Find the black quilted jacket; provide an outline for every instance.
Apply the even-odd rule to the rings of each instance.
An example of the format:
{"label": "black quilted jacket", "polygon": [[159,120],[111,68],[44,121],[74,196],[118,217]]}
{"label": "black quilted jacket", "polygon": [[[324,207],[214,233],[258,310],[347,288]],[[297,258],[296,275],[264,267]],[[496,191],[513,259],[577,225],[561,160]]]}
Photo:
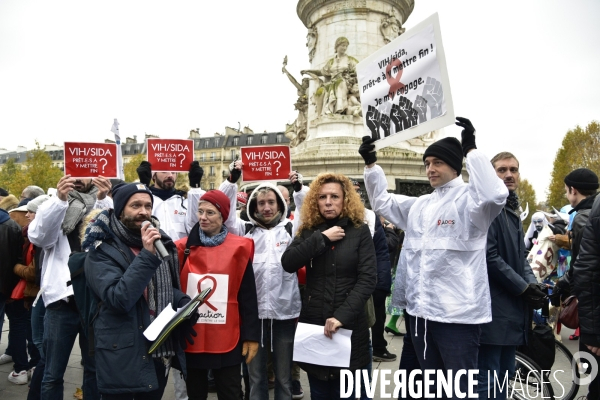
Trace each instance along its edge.
{"label": "black quilted jacket", "polygon": [[597,196],[593,204],[588,221],[584,228],[579,249],[579,255],[573,266],[574,293],[578,299],[578,308],[581,332],[581,340],[584,344],[596,346],[600,346],[600,196]]}

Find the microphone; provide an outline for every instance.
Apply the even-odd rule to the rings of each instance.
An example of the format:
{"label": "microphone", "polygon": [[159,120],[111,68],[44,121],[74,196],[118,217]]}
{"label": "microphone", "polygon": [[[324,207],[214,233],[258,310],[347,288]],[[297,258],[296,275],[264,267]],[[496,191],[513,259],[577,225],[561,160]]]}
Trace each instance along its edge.
{"label": "microphone", "polygon": [[[168,253],[164,245],[159,238],[154,242],[154,246],[156,250],[160,255],[163,259],[164,258],[168,257]],[[142,224],[141,226],[143,227],[149,224],[151,224],[151,222],[147,220],[145,220]]]}

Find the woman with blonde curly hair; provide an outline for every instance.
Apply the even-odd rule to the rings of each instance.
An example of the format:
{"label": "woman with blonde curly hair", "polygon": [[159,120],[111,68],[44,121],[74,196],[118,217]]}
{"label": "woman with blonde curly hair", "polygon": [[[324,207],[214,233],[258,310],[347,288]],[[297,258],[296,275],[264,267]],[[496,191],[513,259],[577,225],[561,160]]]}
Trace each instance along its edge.
{"label": "woman with blonde curly hair", "polygon": [[[288,272],[294,272],[306,265],[306,286],[299,322],[324,326],[324,335],[330,338],[341,327],[352,330],[351,342],[352,346],[349,369],[353,371],[365,368],[369,362],[369,330],[364,309],[365,304],[375,288],[376,278],[376,256],[370,230],[364,223],[364,206],[348,178],[340,174],[326,173],[318,176],[312,183],[304,201],[301,211],[303,221],[294,240],[282,256],[282,266]],[[308,374],[312,399],[340,399],[340,368],[306,363],[298,363]]]}

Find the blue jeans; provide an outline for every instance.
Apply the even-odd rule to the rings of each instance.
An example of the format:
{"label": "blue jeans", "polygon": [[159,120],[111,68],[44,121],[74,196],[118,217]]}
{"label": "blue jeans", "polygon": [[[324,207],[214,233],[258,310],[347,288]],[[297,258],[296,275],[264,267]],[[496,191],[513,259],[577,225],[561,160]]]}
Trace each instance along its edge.
{"label": "blue jeans", "polygon": [[[479,399],[486,399],[490,398],[503,399],[507,399],[508,385],[508,380],[504,381],[504,377],[512,377],[515,373],[515,360],[516,346],[509,346],[481,344],[479,349],[478,362],[479,369],[478,388]],[[495,388],[490,385],[490,380],[492,384],[497,382]],[[497,375],[497,381],[494,380],[494,371]],[[488,379],[488,370],[489,372],[489,382]]]}
{"label": "blue jeans", "polygon": [[43,344],[44,322],[45,311],[46,311],[43,300],[40,296],[35,306],[32,306],[31,311],[31,320],[32,338],[33,344],[37,347],[40,354],[43,358]]}
{"label": "blue jeans", "polygon": [[253,400],[269,400],[267,369],[268,349],[272,345],[273,368],[275,375],[275,383],[274,396],[275,400],[291,399],[291,375],[294,339],[296,324],[296,319],[280,320],[270,320],[262,319],[262,338],[256,357],[248,364],[248,368],[250,383],[250,398]]}
{"label": "blue jeans", "polygon": [[68,302],[61,300],[47,305],[44,323],[43,349],[46,361],[44,375],[42,381],[42,400],[63,400],[64,382],[63,378],[75,340],[78,334],[81,351],[84,364],[84,372],[82,389],[86,400],[94,400],[99,399],[96,376],[95,360],[89,356],[87,336],[81,325],[80,318],[75,306],[73,298]]}
{"label": "blue jeans", "polygon": [[[39,362],[40,356],[36,347],[32,345],[31,334],[31,330],[30,311],[24,307],[24,300],[20,299],[6,304],[5,309],[6,314],[10,322],[9,336],[10,348],[10,354],[13,358],[14,364],[14,371],[18,373],[24,370],[28,370]],[[31,353],[31,366],[28,360],[27,351],[27,344],[28,338],[31,345],[29,349]]]}
{"label": "blue jeans", "polygon": [[[422,369],[441,370],[445,371],[449,370],[456,371],[464,369],[469,370],[477,369],[478,363],[478,353],[481,330],[479,325],[450,323],[443,323],[426,320],[409,316],[410,330],[416,334],[412,338],[415,351]],[[460,390],[463,394],[468,395],[468,377],[466,374],[461,377],[459,385]],[[429,391],[437,394],[437,387],[434,382]],[[458,398],[456,389],[453,384],[453,398]],[[425,343],[427,346],[425,355]]]}

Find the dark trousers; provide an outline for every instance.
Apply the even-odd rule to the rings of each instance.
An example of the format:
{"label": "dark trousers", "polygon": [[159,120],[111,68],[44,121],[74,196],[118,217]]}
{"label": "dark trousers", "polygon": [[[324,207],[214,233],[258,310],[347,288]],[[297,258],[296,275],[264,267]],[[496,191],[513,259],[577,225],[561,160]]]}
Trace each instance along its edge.
{"label": "dark trousers", "polygon": [[[413,370],[419,370],[421,369],[417,355],[412,341],[412,337],[409,319],[410,316],[404,310],[405,318],[406,333],[403,338],[403,346],[399,366],[399,370],[406,370],[406,376],[408,377]],[[402,391],[399,392],[399,399],[413,399],[410,395],[410,391],[407,390],[406,397],[402,398]],[[412,389],[416,392],[416,383],[422,381],[422,379],[415,379],[415,384]]]}
{"label": "dark trousers", "polygon": [[387,351],[387,342],[384,338],[384,330],[386,317],[385,308],[385,302],[388,294],[384,290],[375,289],[372,295],[376,319],[375,324],[371,327],[373,351],[374,355],[381,355]]}
{"label": "dark trousers", "polygon": [[[414,346],[420,365],[423,370],[429,369],[446,371],[451,370],[455,372],[459,370],[474,370],[478,368],[478,359],[479,341],[481,330],[479,325],[467,324],[445,323],[430,321],[410,316],[410,329],[416,333],[412,337]],[[462,393],[468,395],[468,378],[466,374],[461,377],[459,386]],[[430,388],[430,392],[438,392],[435,383]],[[455,387],[452,398],[459,398]]]}
{"label": "dark trousers", "polygon": [[[241,381],[240,364],[235,365],[212,370],[217,390],[217,396],[219,400],[239,400],[242,392]],[[208,393],[208,369],[188,368],[187,369],[187,378],[186,382],[188,398],[190,400],[203,400],[207,399]]]}
{"label": "dark trousers", "polygon": [[[600,374],[597,374],[595,378],[589,383],[588,389],[587,400],[600,400]],[[592,356],[600,366],[600,357],[599,357],[592,353],[590,351],[584,343],[580,339],[579,344],[579,351],[587,354]],[[585,360],[586,359],[581,359],[582,364],[583,363],[587,362],[588,366],[590,365],[590,362]],[[590,373],[590,367],[588,367],[587,373]]]}
{"label": "dark trousers", "polygon": [[162,359],[154,359],[154,364],[157,376],[159,388],[153,391],[147,392],[132,393],[112,394],[102,394],[101,400],[160,400],[162,397],[167,384],[168,376],[164,373],[166,372],[164,364]]}
{"label": "dark trousers", "polygon": [[[16,300],[6,304],[5,309],[6,314],[10,322],[10,327],[8,336],[8,340],[10,344],[10,349],[9,354],[12,356],[14,364],[14,371],[18,373],[24,370],[28,370],[32,367],[36,366],[40,359],[40,355],[38,350],[33,343],[32,337],[31,320],[31,311],[25,308],[23,299]],[[29,350],[31,360],[28,361],[27,351]]]}

